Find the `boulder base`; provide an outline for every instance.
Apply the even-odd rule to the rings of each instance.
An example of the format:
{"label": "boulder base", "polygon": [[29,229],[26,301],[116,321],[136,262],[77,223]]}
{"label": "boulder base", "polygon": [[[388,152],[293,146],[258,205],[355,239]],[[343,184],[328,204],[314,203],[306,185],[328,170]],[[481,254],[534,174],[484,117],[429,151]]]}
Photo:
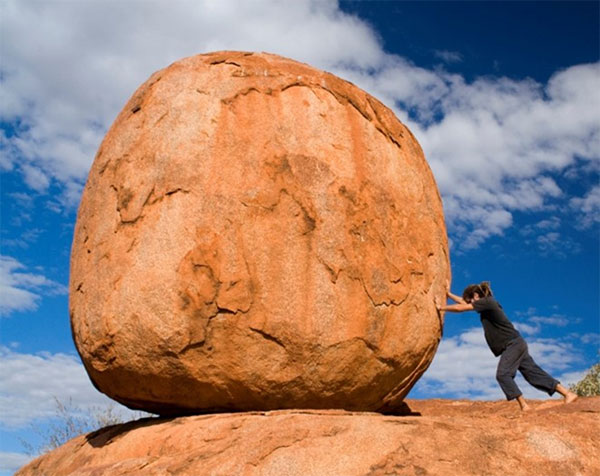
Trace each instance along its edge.
{"label": "boulder base", "polygon": [[441,201],[430,170],[414,137],[385,106],[352,84],[309,66],[273,55],[225,52],[186,58],[153,75],[131,98],[105,137],[92,166],[79,209],[72,251],[70,290],[70,314],[75,343],[91,379],[101,391],[127,406],[165,415],[217,411],[295,408],[341,408],[349,410],[394,410],[433,359],[443,326],[433,300],[444,300],[449,272],[447,241]]}
{"label": "boulder base", "polygon": [[354,413],[339,411],[288,411],[184,417],[170,420],[145,420],[107,428],[72,440],[58,449],[35,460],[18,472],[16,476],[53,475],[187,475],[304,476],[465,475],[567,475],[594,476],[600,474],[600,440],[597,433],[600,423],[600,397],[579,400],[567,406],[559,402],[531,402],[535,411],[520,416],[515,402],[421,401],[409,401],[409,406],[422,416],[391,417],[372,413]]}

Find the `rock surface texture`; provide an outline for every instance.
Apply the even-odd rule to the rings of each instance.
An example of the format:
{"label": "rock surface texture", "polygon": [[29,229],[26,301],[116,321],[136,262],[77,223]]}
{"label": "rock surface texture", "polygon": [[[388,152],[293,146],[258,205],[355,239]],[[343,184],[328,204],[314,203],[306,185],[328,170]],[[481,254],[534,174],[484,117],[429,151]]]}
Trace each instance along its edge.
{"label": "rock surface texture", "polygon": [[127,406],[165,415],[215,411],[299,408],[394,411],[433,359],[443,328],[433,300],[444,299],[449,272],[446,232],[439,193],[418,142],[385,106],[352,84],[295,61],[268,54],[224,52],[186,58],[153,75],[132,97],[105,137],[92,166],[80,206],[71,253],[70,310],[74,340],[91,379],[101,391]]}
{"label": "rock surface texture", "polygon": [[341,411],[283,411],[193,416],[167,420],[145,420],[111,427],[75,438],[60,448],[35,460],[18,472],[16,476],[65,475],[91,476],[106,475],[300,476],[475,475],[546,476],[550,475],[593,476],[600,474],[600,435],[600,397],[581,399],[567,406],[559,402],[532,402],[535,411],[520,416],[515,402],[409,401],[411,408],[422,416],[394,417],[371,413],[353,413]]}

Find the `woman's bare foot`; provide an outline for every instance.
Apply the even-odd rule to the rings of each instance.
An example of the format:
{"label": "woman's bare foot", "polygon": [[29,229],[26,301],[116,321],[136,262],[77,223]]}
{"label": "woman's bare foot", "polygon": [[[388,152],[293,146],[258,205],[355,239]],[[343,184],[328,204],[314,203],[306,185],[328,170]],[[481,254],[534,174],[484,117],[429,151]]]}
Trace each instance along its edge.
{"label": "woman's bare foot", "polygon": [[561,384],[557,384],[556,389],[556,391],[560,393],[564,398],[564,403],[567,404],[571,403],[577,399],[579,397],[575,393],[562,386]]}
{"label": "woman's bare foot", "polygon": [[531,408],[527,403],[523,396],[521,394],[518,398],[517,396],[517,401],[519,404],[520,408],[522,412],[526,412],[531,410]]}
{"label": "woman's bare foot", "polygon": [[573,392],[569,391],[565,397],[564,398],[564,403],[567,404],[571,403],[577,399],[578,397],[578,395]]}

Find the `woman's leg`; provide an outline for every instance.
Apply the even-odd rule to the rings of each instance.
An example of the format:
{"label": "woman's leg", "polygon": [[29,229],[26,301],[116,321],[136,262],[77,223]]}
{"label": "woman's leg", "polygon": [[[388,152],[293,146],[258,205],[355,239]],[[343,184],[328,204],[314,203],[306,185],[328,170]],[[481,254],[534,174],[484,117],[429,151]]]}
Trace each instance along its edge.
{"label": "woman's leg", "polygon": [[[516,384],[514,378],[519,367],[522,359],[527,353],[527,347],[524,339],[516,339],[510,343],[500,356],[496,374],[496,378],[505,395],[508,400],[512,400],[522,396],[522,393]],[[524,401],[518,400],[522,408]]]}
{"label": "woman's leg", "polygon": [[519,366],[519,370],[527,382],[539,390],[548,393],[551,397],[557,389],[559,382],[542,369],[539,365],[538,366],[526,350],[526,353]]}
{"label": "woman's leg", "polygon": [[570,403],[577,399],[577,395],[573,392],[562,386],[559,382],[538,366],[527,351],[527,355],[523,358],[519,367],[519,370],[525,379],[534,387],[551,395],[556,391],[564,397],[566,403]]}

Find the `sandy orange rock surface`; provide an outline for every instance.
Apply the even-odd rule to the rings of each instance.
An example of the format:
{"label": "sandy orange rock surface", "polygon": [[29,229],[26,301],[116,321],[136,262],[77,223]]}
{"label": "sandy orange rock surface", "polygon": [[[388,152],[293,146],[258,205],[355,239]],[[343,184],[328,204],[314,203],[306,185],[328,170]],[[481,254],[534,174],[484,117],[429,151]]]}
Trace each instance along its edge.
{"label": "sandy orange rock surface", "polygon": [[386,106],[352,84],[298,62],[268,54],[223,52],[186,58],[153,75],[131,98],[105,137],[92,166],[79,209],[72,251],[70,290],[70,312],[75,343],[91,379],[100,390],[127,406],[162,414],[291,408],[343,408],[349,410],[395,410],[434,357],[443,326],[433,300],[444,299],[449,272],[446,230],[438,190],[417,140]]}
{"label": "sandy orange rock surface", "polygon": [[593,476],[600,474],[600,397],[580,399],[569,405],[553,402],[531,401],[534,411],[521,415],[514,402],[482,402],[441,400],[409,401],[409,406],[421,416],[386,416],[381,414],[338,411],[299,411],[291,410],[182,417],[174,419],[144,420],[111,427],[73,439],[62,447],[35,460],[18,472],[16,476],[59,475],[95,476],[101,475],[306,476],[350,476],[429,475],[436,476],[479,475],[544,476],[550,475]]}

